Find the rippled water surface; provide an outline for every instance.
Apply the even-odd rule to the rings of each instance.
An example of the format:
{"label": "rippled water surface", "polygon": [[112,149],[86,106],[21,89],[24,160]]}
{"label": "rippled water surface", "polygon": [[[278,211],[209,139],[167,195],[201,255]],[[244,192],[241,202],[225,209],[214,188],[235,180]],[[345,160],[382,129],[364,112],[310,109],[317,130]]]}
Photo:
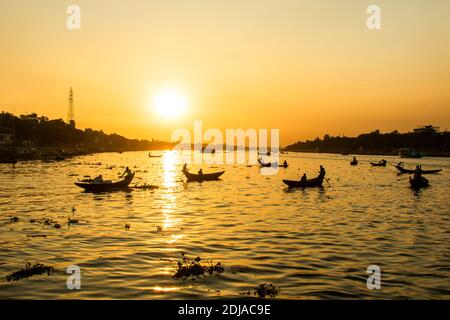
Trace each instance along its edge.
{"label": "rippled water surface", "polygon": [[[406,175],[398,176],[392,164],[400,160],[396,157],[385,157],[389,162],[386,168],[371,167],[368,160],[379,161],[377,156],[361,156],[358,167],[349,166],[350,157],[339,155],[290,153],[283,156],[291,165],[274,176],[261,176],[257,165],[204,165],[204,171],[227,170],[220,181],[184,184],[177,153],[168,152],[161,158],[148,158],[145,152],[98,154],[74,158],[63,162],[45,163],[39,161],[0,166],[0,298],[55,298],[169,299],[233,297],[246,297],[241,294],[264,282],[270,282],[281,289],[278,298],[327,299],[333,298],[428,299],[450,299],[450,227],[449,196],[450,158],[429,158],[405,160],[407,168],[419,161],[427,168],[443,168],[443,173],[428,176],[431,186],[419,192],[410,190]],[[116,179],[125,164],[137,171],[134,182],[155,184],[161,187],[155,190],[133,190],[99,194],[86,193],[72,184],[86,175],[103,174],[104,178]],[[225,264],[225,273],[194,280],[179,280],[172,277],[182,252],[194,258],[198,256]],[[281,179],[298,179],[304,170],[311,177],[316,175],[320,164],[325,166],[330,183],[324,183],[324,188],[288,191]],[[7,275],[35,261],[56,267],[56,272],[53,276],[41,275],[13,282],[6,282]],[[66,268],[71,265],[81,266],[82,290],[69,291],[66,286]],[[382,273],[381,290],[371,291],[366,286],[368,265],[379,265]],[[61,230],[28,220],[49,217],[62,225]],[[67,226],[67,217],[79,219],[79,224]],[[19,222],[9,221],[14,215],[20,218]],[[72,216],[71,207],[76,206],[76,213]],[[130,230],[124,230],[127,223],[131,225]]]}

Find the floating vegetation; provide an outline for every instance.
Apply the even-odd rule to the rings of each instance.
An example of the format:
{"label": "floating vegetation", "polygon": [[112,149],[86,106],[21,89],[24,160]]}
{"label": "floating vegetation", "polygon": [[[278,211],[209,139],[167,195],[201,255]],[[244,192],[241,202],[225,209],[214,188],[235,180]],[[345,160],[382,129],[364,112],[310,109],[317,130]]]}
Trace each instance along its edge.
{"label": "floating vegetation", "polygon": [[199,276],[206,276],[206,273],[210,275],[215,274],[219,275],[225,271],[223,266],[220,262],[215,264],[211,261],[207,261],[207,265],[202,265],[200,262],[202,261],[200,257],[195,258],[193,262],[182,252],[182,262],[179,261],[177,264],[179,268],[173,277],[178,279],[183,278]]}
{"label": "floating vegetation", "polygon": [[35,265],[31,265],[31,263],[27,263],[25,267],[26,268],[24,268],[9,275],[6,278],[7,281],[16,281],[21,279],[30,277],[34,275],[40,275],[46,273],[51,276],[54,272],[54,267],[48,266],[46,266],[35,261]]}
{"label": "floating vegetation", "polygon": [[148,190],[158,189],[160,187],[156,185],[151,185],[146,183],[142,185],[135,184],[137,185],[131,187],[135,189]]}
{"label": "floating vegetation", "polygon": [[52,219],[46,218],[43,220],[43,224],[46,225],[51,225],[55,223]]}
{"label": "floating vegetation", "polygon": [[79,220],[77,219],[73,219],[69,217],[68,220],[68,225],[70,226],[72,224],[78,224],[79,222]]}
{"label": "floating vegetation", "polygon": [[18,222],[21,220],[17,217],[11,217],[10,222]]}
{"label": "floating vegetation", "polygon": [[248,291],[241,294],[252,295],[257,295],[262,298],[269,297],[273,298],[279,294],[279,289],[274,286],[273,284],[269,283],[264,283],[250,291]]}

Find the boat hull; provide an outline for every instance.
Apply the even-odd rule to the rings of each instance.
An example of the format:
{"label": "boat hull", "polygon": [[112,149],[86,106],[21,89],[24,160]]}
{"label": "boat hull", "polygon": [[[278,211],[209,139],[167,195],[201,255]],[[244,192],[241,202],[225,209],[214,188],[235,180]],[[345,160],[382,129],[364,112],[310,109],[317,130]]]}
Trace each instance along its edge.
{"label": "boat hull", "polygon": [[422,177],[423,178],[417,179],[416,178],[412,179],[410,177],[410,184],[411,188],[416,189],[424,188],[429,186],[429,181],[426,179]]}
{"label": "boat hull", "polygon": [[[412,174],[416,171],[411,169],[406,169],[402,167],[397,165],[398,166],[394,166],[401,172],[399,173],[406,174]],[[421,174],[433,174],[438,173],[442,171],[442,169],[436,169],[434,170],[421,170]]]}
{"label": "boat hull", "polygon": [[120,181],[111,183],[83,183],[79,182],[75,183],[75,185],[89,192],[101,192],[119,190],[127,189],[129,185],[132,181],[134,177],[134,172],[132,175]]}
{"label": "boat hull", "polygon": [[283,180],[283,184],[284,182],[290,188],[303,188],[320,187],[323,185],[323,181],[325,177],[325,175],[320,175],[316,178],[304,181],[292,180]]}
{"label": "boat hull", "polygon": [[183,173],[186,177],[188,182],[195,181],[199,182],[206,181],[218,180],[220,176],[222,176],[223,175],[225,171],[218,172],[212,173],[208,173],[200,175],[196,174],[193,174],[186,171],[183,171]]}
{"label": "boat hull", "polygon": [[375,163],[371,162],[369,163],[373,166],[380,167],[386,167],[386,162],[380,163]]}

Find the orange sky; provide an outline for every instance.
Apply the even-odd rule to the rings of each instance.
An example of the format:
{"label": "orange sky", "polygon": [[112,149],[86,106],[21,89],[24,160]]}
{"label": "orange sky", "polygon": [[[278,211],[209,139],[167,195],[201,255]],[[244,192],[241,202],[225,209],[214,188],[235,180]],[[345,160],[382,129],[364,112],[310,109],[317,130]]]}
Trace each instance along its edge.
{"label": "orange sky", "polygon": [[[423,1],[375,1],[382,9],[382,30],[372,32],[366,28],[366,9],[373,1],[232,0],[228,1],[194,0],[144,1],[83,0],[74,2],[81,7],[82,20],[81,30],[69,31],[66,27],[66,7],[73,2],[46,0],[36,1],[1,0],[0,5],[0,109],[15,113],[36,112],[52,118],[66,118],[69,87],[74,87],[76,123],[79,128],[90,127],[131,137],[168,139],[175,128],[191,128],[194,120],[203,120],[205,128],[279,128],[282,145],[302,139],[322,136],[326,133],[353,135],[375,129],[407,131],[418,125],[431,123],[445,129],[450,127],[450,2],[445,0]],[[152,97],[165,87],[173,87],[185,95],[188,102],[188,112],[181,118],[163,118],[152,110]]]}

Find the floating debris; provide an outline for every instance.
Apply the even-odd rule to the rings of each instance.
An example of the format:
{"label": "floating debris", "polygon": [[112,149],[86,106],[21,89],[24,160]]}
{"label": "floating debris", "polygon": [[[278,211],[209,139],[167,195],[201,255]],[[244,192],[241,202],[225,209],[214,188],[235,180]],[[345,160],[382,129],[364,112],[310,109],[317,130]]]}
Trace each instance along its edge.
{"label": "floating debris", "polygon": [[146,184],[140,185],[136,184],[136,185],[131,188],[137,189],[148,190],[158,189],[160,187],[156,185],[151,185],[144,183]]}
{"label": "floating debris", "polygon": [[272,297],[272,298],[278,295],[280,290],[276,288],[273,284],[269,283],[264,283],[250,291],[248,291],[241,294],[252,295],[257,295],[262,298],[266,297]]}
{"label": "floating debris", "polygon": [[71,219],[69,216],[68,221],[68,225],[70,226],[72,224],[78,224],[79,222],[79,220],[77,219]]}
{"label": "floating debris", "polygon": [[43,234],[38,234],[36,235],[27,235],[27,237],[33,237],[31,238],[40,237],[47,237],[47,235]]}
{"label": "floating debris", "polygon": [[129,224],[125,224],[125,229],[128,230],[130,229],[131,225]]}
{"label": "floating debris", "polygon": [[54,267],[48,266],[46,266],[37,262],[34,263],[36,264],[32,265],[28,262],[24,268],[7,276],[6,279],[8,282],[11,281],[16,281],[21,279],[30,277],[34,275],[40,275],[46,273],[51,276],[54,272]]}
{"label": "floating debris", "polygon": [[61,225],[57,223],[55,223],[54,226],[54,228],[59,229],[61,228]]}
{"label": "floating debris", "polygon": [[50,225],[55,224],[55,221],[51,220],[53,219],[46,218],[43,220],[43,224],[46,225]]}
{"label": "floating debris", "polygon": [[71,210],[73,215],[74,213],[75,215],[76,210],[77,209],[73,206]]}
{"label": "floating debris", "polygon": [[11,217],[10,222],[19,222],[20,219],[17,217]]}
{"label": "floating debris", "polygon": [[158,233],[162,232],[163,230],[163,228],[159,226],[157,226],[156,231]]}
{"label": "floating debris", "polygon": [[178,267],[177,271],[173,277],[178,279],[183,278],[199,276],[205,276],[205,273],[208,273],[209,275],[216,274],[220,274],[224,272],[224,266],[220,262],[214,265],[212,261],[208,261],[206,266],[200,264],[201,259],[199,256],[192,261],[182,253],[182,262],[177,263]]}

